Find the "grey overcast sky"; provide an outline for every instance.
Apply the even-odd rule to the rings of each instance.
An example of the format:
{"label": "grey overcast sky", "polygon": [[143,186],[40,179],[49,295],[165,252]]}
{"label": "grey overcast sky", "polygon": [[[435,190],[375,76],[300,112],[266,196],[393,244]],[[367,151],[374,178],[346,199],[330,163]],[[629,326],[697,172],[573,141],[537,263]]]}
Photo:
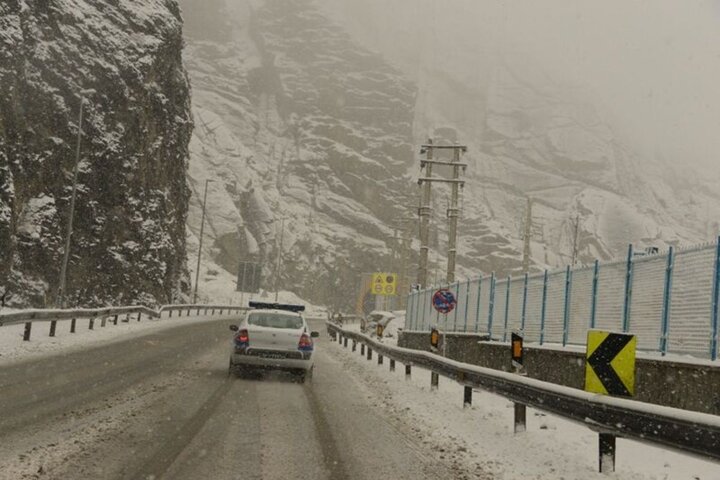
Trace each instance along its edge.
{"label": "grey overcast sky", "polygon": [[471,83],[486,71],[486,66],[500,55],[512,53],[527,57],[555,81],[581,86],[585,96],[597,106],[617,133],[647,158],[656,153],[674,162],[689,162],[705,173],[720,174],[720,0],[318,0],[350,26],[352,31],[372,48],[403,64],[409,71],[425,62],[433,62]]}

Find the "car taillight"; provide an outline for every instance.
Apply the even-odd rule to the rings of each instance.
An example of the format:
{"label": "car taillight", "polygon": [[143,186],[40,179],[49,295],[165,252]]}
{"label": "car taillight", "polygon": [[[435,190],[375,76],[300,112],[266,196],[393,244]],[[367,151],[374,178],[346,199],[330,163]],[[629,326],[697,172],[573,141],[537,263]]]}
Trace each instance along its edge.
{"label": "car taillight", "polygon": [[247,347],[249,344],[249,337],[247,329],[243,329],[238,331],[238,333],[235,338],[235,342],[237,346],[241,346]]}
{"label": "car taillight", "polygon": [[308,334],[304,333],[303,333],[300,338],[298,346],[298,349],[302,351],[312,351],[313,349],[313,342],[311,338]]}

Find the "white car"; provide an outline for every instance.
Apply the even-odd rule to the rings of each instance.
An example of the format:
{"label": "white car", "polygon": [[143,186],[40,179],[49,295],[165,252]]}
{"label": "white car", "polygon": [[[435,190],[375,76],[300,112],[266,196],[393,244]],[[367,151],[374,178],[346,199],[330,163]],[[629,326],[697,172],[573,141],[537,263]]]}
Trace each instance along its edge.
{"label": "white car", "polygon": [[319,332],[310,332],[307,324],[301,313],[305,306],[250,302],[251,309],[239,325],[230,325],[230,330],[235,331],[229,366],[229,373],[242,373],[256,369],[267,369],[288,371],[297,374],[301,382],[312,375],[314,344],[313,339],[319,336]]}

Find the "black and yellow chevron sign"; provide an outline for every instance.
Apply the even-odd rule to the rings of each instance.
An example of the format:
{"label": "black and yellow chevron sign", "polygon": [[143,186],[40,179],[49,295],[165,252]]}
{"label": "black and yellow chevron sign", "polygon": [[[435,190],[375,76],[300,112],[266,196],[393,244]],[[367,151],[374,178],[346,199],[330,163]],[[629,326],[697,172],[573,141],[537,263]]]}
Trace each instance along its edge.
{"label": "black and yellow chevron sign", "polygon": [[633,396],[635,389],[635,365],[636,339],[635,335],[630,335],[598,331],[589,331],[587,339],[585,390],[590,392],[618,396]]}

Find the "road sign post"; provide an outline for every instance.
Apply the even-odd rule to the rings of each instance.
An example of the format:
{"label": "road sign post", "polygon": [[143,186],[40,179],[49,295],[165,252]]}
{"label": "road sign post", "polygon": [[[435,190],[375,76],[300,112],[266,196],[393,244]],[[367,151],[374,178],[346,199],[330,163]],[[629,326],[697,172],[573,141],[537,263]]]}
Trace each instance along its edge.
{"label": "road sign post", "polygon": [[523,367],[523,337],[518,334],[514,332],[511,335],[511,357],[512,365],[518,373]]}
{"label": "road sign post", "polygon": [[446,315],[452,311],[456,306],[456,300],[455,296],[451,290],[444,288],[439,289],[433,294],[432,301],[433,306],[438,313],[441,313]]}
{"label": "road sign post", "polygon": [[587,341],[585,390],[594,393],[617,396],[633,396],[635,392],[635,355],[637,339],[634,335],[595,331],[588,331]]}
{"label": "road sign post", "polygon": [[[515,332],[511,332],[511,362],[516,374],[523,375],[523,337]],[[526,432],[526,405],[514,401],[514,433]]]}
{"label": "road sign post", "polygon": [[371,293],[376,295],[385,296],[393,296],[397,295],[397,273],[379,272],[372,273],[371,288]]}

